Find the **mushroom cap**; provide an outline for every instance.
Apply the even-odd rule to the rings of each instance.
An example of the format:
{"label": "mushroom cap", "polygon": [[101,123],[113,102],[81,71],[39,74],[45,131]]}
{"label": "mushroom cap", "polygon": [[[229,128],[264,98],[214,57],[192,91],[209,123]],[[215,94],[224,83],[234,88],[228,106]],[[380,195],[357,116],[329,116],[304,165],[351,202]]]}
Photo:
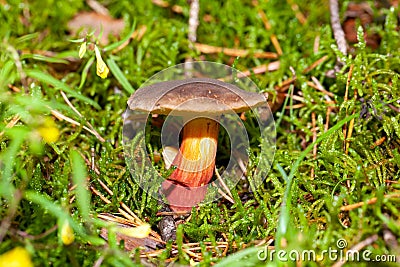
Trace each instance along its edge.
{"label": "mushroom cap", "polygon": [[153,84],[139,88],[128,100],[128,105],[130,109],[140,111],[166,115],[173,111],[176,114],[199,113],[203,114],[216,115],[232,112],[239,113],[264,104],[267,100],[265,94],[245,91],[232,84],[226,83],[219,80],[207,78],[190,78],[190,79],[166,81]]}

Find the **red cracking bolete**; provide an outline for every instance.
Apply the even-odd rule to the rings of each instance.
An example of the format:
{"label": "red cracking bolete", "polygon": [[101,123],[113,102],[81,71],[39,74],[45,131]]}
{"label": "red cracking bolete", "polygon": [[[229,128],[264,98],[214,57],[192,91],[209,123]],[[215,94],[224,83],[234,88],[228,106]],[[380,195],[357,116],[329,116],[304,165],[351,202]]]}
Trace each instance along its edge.
{"label": "red cracking bolete", "polygon": [[138,89],[130,98],[128,103],[130,110],[141,111],[156,114],[181,116],[186,123],[183,127],[180,148],[172,163],[175,169],[170,176],[162,183],[161,190],[168,201],[171,208],[175,211],[189,210],[203,200],[207,191],[207,187],[213,176],[217,150],[219,126],[218,120],[221,115],[234,112],[238,113],[243,112],[266,103],[267,99],[264,94],[245,91],[234,85],[214,79],[204,78],[193,78],[189,79],[169,81],[152,84]]}

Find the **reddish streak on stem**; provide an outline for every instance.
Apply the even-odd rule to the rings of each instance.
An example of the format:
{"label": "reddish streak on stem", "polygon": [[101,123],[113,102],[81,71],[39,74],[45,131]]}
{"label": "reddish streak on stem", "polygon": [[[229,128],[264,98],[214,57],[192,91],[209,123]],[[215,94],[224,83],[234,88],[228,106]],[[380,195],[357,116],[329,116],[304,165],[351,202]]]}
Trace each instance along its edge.
{"label": "reddish streak on stem", "polygon": [[217,148],[219,125],[217,121],[207,118],[196,118],[185,125],[183,129],[182,143],[178,154],[174,160],[172,165],[176,166],[176,170],[171,175],[169,179],[164,181],[162,187],[171,208],[176,211],[189,210],[194,206],[204,199],[207,190],[206,186],[212,178],[215,165],[215,160]]}

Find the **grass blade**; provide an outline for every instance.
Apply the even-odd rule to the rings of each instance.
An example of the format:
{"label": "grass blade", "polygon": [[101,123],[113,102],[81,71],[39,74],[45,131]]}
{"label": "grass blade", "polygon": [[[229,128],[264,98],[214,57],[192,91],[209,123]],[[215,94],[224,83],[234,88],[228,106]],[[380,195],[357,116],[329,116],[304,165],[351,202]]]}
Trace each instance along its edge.
{"label": "grass blade", "polygon": [[79,153],[75,150],[71,150],[70,155],[72,174],[73,181],[76,186],[75,192],[77,203],[78,208],[81,214],[85,221],[89,221],[90,205],[90,197],[89,192],[87,189],[87,180],[86,182],[87,174],[85,164],[82,158]]}
{"label": "grass blade", "polygon": [[127,92],[130,94],[131,94],[135,91],[134,89],[129,82],[122,72],[121,70],[112,58],[108,58],[107,60],[107,64],[109,67],[111,71],[118,81],[122,86],[125,90]]}
{"label": "grass blade", "polygon": [[71,95],[76,98],[85,102],[91,105],[97,109],[101,109],[99,105],[96,102],[89,98],[84,96],[72,89],[66,84],[62,82],[50,75],[42,72],[38,70],[25,70],[26,74],[29,76],[42,82],[53,86],[54,88],[59,89]]}

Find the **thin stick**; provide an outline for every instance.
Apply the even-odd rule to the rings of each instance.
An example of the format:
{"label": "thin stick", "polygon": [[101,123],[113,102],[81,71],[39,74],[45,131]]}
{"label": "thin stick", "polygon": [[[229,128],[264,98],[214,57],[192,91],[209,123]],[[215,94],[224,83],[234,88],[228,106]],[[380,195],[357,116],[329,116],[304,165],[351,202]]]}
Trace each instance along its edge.
{"label": "thin stick", "polygon": [[[56,117],[56,118],[60,120],[64,120],[68,122],[77,126],[81,126],[82,125],[78,122],[64,115],[58,111],[56,110],[51,109],[50,112],[51,110],[52,115]],[[84,129],[94,135],[99,141],[104,142],[105,142],[105,139],[100,136],[96,131],[94,131],[86,126],[83,126],[83,130]]]}
{"label": "thin stick", "polygon": [[190,48],[193,48],[192,44],[193,45],[197,40],[197,30],[199,23],[199,18],[198,20],[199,12],[199,0],[191,0],[190,2],[189,21],[188,34],[189,46],[191,46]]}
{"label": "thin stick", "polygon": [[94,171],[95,169],[95,151],[94,147],[91,147],[91,170]]}
{"label": "thin stick", "polygon": [[328,106],[327,108],[326,117],[325,129],[323,130],[326,132],[328,130],[329,126],[330,119],[331,107]]}
{"label": "thin stick", "polygon": [[296,109],[306,106],[306,104],[300,103],[301,104],[297,104],[290,106],[286,106],[285,109],[292,109],[290,108],[295,109]]}
{"label": "thin stick", "polygon": [[305,24],[307,20],[303,13],[300,10],[298,5],[291,0],[286,1],[290,4],[291,8],[295,13],[296,18],[298,19],[300,23],[304,25]]}
{"label": "thin stick", "polygon": [[[225,193],[225,192],[221,190],[222,189],[218,187],[218,189],[217,189],[219,194],[220,194],[226,199],[233,204],[235,203],[233,199],[226,194]],[[218,186],[214,183],[216,182],[212,182],[212,185],[216,187]]]}
{"label": "thin stick", "polygon": [[143,222],[131,209],[122,202],[120,202],[120,204],[124,210],[128,212],[131,216],[135,218],[135,220],[136,220],[141,223],[143,223]]}
{"label": "thin stick", "polygon": [[230,56],[239,57],[237,56],[242,57],[251,56],[255,58],[271,59],[275,59],[279,58],[277,53],[269,52],[251,52],[250,50],[242,49],[237,49],[221,47],[213,46],[205,44],[197,43],[195,43],[195,48],[201,52],[207,54],[223,53],[224,54]]}
{"label": "thin stick", "polygon": [[280,66],[280,61],[274,61],[267,64],[260,65],[249,70],[248,70],[238,73],[237,78],[247,77],[254,73],[255,74],[261,74],[278,70]]}
{"label": "thin stick", "polygon": [[314,54],[317,54],[319,50],[320,39],[320,35],[317,35],[314,40],[313,50]]}
{"label": "thin stick", "polygon": [[[120,204],[121,206],[126,212],[129,216],[128,217],[133,219],[133,220],[138,222],[142,224],[144,222],[127,206],[121,200]],[[112,191],[112,190],[109,189],[106,184],[104,184],[99,178],[98,180],[99,182],[102,187],[107,191],[110,196],[112,196],[114,195]]]}
{"label": "thin stick", "polygon": [[[283,53],[283,52],[280,45],[278,40],[275,34],[271,34],[270,38],[273,45],[278,55],[282,55]],[[263,22],[264,26],[267,31],[271,31],[272,28],[265,13],[262,9],[259,9],[258,12]]]}
{"label": "thin stick", "polygon": [[[20,120],[20,116],[19,115],[15,115],[11,120],[5,127],[9,129],[10,128],[14,127],[18,122]],[[4,132],[5,131],[1,131],[0,133],[0,137],[3,136]]]}
{"label": "thin stick", "polygon": [[90,7],[97,13],[101,14],[105,16],[110,16],[109,10],[99,3],[98,1],[94,0],[86,0],[86,2],[88,5]]}
{"label": "thin stick", "polygon": [[[315,143],[316,143],[317,138],[316,125],[316,116],[315,112],[313,112],[311,113],[312,121],[312,129],[313,135],[312,142]],[[317,144],[315,144],[313,148],[313,159],[316,160],[317,158]],[[313,180],[315,176],[315,172],[314,167],[312,167],[311,172],[311,179]]]}
{"label": "thin stick", "polygon": [[[190,0],[190,5],[188,27],[188,39],[189,43],[188,45],[190,50],[194,50],[194,45],[197,40],[197,28],[199,24],[199,18],[198,20],[199,12],[199,0]],[[184,69],[185,67],[185,75],[188,79],[192,76],[193,66],[192,64],[185,64]],[[193,58],[189,56],[185,59],[185,63],[188,63],[193,62]]]}
{"label": "thin stick", "polygon": [[[79,117],[84,118],[80,112],[75,108],[69,100],[65,93],[62,91],[60,91],[61,94],[64,100],[67,104]],[[90,129],[95,133],[96,137],[101,137],[98,139],[102,142],[105,142],[105,139],[100,136],[100,135],[89,122],[86,122]]]}
{"label": "thin stick", "polygon": [[222,186],[228,195],[232,198],[233,198],[233,196],[229,188],[224,181],[220,175],[217,168],[215,166],[215,173],[219,182],[220,182]]}
{"label": "thin stick", "polygon": [[19,93],[17,92],[21,92],[21,89],[11,84],[8,84],[8,87],[13,91]]}
{"label": "thin stick", "polygon": [[312,63],[312,64],[305,69],[304,69],[302,73],[305,74],[309,72],[315,68],[320,65],[329,58],[327,55],[326,55],[321,58]]}
{"label": "thin stick", "polygon": [[[344,32],[341,26],[339,14],[339,7],[338,0],[329,0],[330,11],[331,19],[331,25],[336,43],[337,43],[339,51],[345,55],[347,55],[347,43],[346,41]],[[342,62],[338,58],[338,62]]]}
{"label": "thin stick", "polygon": [[[322,85],[316,77],[312,76],[312,82],[308,81],[307,84],[309,86],[322,92],[326,95],[333,98],[335,95],[331,92],[327,91]],[[328,99],[326,100],[331,100],[329,99]]]}
{"label": "thin stick", "polygon": [[75,108],[69,100],[65,93],[62,91],[60,91],[61,94],[64,100],[67,104],[74,112],[78,114],[78,116],[82,118],[83,117],[81,113]]}
{"label": "thin stick", "polygon": [[20,77],[20,80],[26,94],[30,93],[29,92],[29,89],[27,81],[27,76],[23,68],[22,63],[20,59],[20,55],[19,53],[14,47],[7,43],[5,43],[8,51],[10,52],[13,58],[14,63],[17,69],[18,73]]}
{"label": "thin stick", "polygon": [[[297,100],[298,101],[303,102],[305,101],[303,97],[295,95],[293,95],[289,96],[293,98],[293,100]],[[286,97],[289,95],[286,93],[281,94]]]}
{"label": "thin stick", "polygon": [[[348,101],[348,95],[350,83],[354,67],[354,65],[352,64],[349,71],[346,83],[346,86],[344,98],[344,102]],[[347,128],[347,123],[345,123],[343,127],[343,132],[345,140],[346,140]],[[347,115],[347,109],[346,111],[346,117]]]}
{"label": "thin stick", "polygon": [[174,211],[168,212],[164,211],[166,212],[158,212],[157,211],[156,216],[167,216],[182,215],[186,215],[190,213],[190,211]]}
{"label": "thin stick", "polygon": [[[362,207],[365,203],[368,205],[374,204],[377,202],[377,198],[375,197],[374,197],[364,202],[360,202],[344,206],[343,205],[340,209],[340,211],[350,211],[357,208]],[[400,194],[387,194],[389,195],[384,195],[384,198],[400,198]]]}
{"label": "thin stick", "polygon": [[92,186],[90,186],[90,190],[96,195],[100,197],[100,199],[106,203],[106,204],[110,204],[112,202],[109,200],[102,194],[96,189]]}
{"label": "thin stick", "polygon": [[[355,119],[353,118],[350,122],[349,128],[348,132],[347,137],[349,139],[352,137],[352,133],[354,128],[354,123]],[[347,140],[346,145],[345,153],[348,154],[348,152],[350,144],[350,140],[349,140]],[[354,101],[358,100],[357,99],[357,90],[354,90]],[[355,114],[355,110],[353,110],[352,114]]]}

